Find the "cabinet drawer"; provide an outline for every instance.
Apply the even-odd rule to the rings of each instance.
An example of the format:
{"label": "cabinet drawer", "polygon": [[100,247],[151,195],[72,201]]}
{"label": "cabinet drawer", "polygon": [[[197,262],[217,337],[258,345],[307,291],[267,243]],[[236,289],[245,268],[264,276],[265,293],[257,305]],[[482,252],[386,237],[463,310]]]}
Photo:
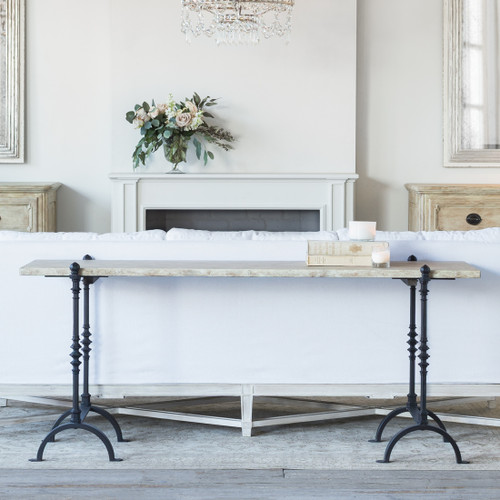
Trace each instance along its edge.
{"label": "cabinet drawer", "polygon": [[37,231],[34,222],[36,219],[36,204],[35,207],[33,201],[20,200],[15,202],[11,201],[8,202],[0,201],[0,230],[30,231]]}
{"label": "cabinet drawer", "polygon": [[500,227],[500,206],[491,206],[487,207],[474,205],[465,204],[463,205],[454,205],[448,206],[436,205],[436,230],[451,230],[464,231],[478,229],[483,229],[489,227]]}
{"label": "cabinet drawer", "polygon": [[409,231],[432,231],[439,230],[448,231],[452,230],[461,231],[476,230],[491,227],[500,227],[500,185],[481,185],[405,184],[409,194]]}

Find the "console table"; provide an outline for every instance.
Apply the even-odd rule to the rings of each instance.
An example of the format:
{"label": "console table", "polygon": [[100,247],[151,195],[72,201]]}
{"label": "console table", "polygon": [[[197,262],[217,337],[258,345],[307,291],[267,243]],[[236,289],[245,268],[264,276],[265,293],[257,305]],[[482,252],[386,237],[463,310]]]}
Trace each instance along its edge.
{"label": "console table", "polygon": [[[428,360],[427,315],[428,285],[431,280],[452,280],[460,278],[480,278],[480,270],[464,262],[419,262],[412,256],[405,262],[392,262],[390,268],[354,267],[310,267],[300,262],[246,262],[242,261],[228,262],[109,260],[95,261],[86,255],[81,261],[36,260],[22,267],[19,274],[26,276],[62,277],[71,279],[73,324],[71,355],[73,396],[71,409],[61,415],[40,445],[35,461],[42,461],[46,445],[54,440],[55,435],[67,429],[80,429],[97,435],[106,447],[110,461],[118,461],[110,441],[102,431],[84,421],[89,412],[95,412],[103,416],[113,425],[118,441],[124,441],[120,427],[112,415],[104,409],[92,404],[89,392],[90,325],[89,310],[89,288],[97,279],[107,277],[173,277],[318,278],[380,278],[401,280],[410,289],[409,364],[409,391],[406,405],[390,412],[380,423],[373,441],[380,442],[384,429],[392,418],[406,412],[413,418],[414,424],[395,434],[387,445],[383,458],[380,462],[389,463],[393,448],[402,437],[417,430],[439,433],[453,448],[457,463],[467,463],[462,458],[458,445],[448,432],[440,419],[427,408],[427,382]],[[418,403],[415,384],[417,352],[420,363],[420,397]],[[417,288],[418,284],[420,296],[420,339],[417,343]],[[83,284],[83,322],[81,335],[79,326],[81,284]],[[83,394],[79,395],[80,379],[80,359],[83,354]],[[64,423],[68,417],[70,422]]]}

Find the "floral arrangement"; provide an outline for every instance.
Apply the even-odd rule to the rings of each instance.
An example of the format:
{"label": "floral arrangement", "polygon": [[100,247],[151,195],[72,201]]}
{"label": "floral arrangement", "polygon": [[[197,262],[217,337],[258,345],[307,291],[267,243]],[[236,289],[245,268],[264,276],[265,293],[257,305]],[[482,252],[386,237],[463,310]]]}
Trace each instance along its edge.
{"label": "floral arrangement", "polygon": [[213,144],[227,151],[233,147],[229,144],[235,140],[232,134],[222,128],[210,125],[206,122],[206,118],[215,118],[210,112],[205,111],[205,107],[215,106],[217,99],[206,97],[202,100],[198,94],[194,93],[192,98],[179,102],[175,102],[171,93],[168,102],[160,104],[155,104],[154,99],[151,105],[146,102],[135,105],[134,111],[126,112],[126,120],[140,130],[142,136],[133,153],[133,165],[135,169],[141,162],[144,166],[147,158],[162,146],[166,159],[174,165],[173,171],[177,171],[178,164],[186,161],[186,155],[190,142],[194,145],[198,160],[203,156],[205,166],[209,159],[214,159],[214,154],[207,149],[206,143]]}

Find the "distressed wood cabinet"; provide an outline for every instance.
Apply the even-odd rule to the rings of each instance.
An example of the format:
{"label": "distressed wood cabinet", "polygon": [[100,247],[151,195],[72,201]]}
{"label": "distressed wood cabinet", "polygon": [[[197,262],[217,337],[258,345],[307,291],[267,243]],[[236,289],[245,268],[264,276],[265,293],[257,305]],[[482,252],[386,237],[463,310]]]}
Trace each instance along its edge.
{"label": "distressed wood cabinet", "polygon": [[10,230],[30,232],[52,232],[56,231],[56,197],[57,191],[61,184],[57,183],[0,183],[0,230]]}
{"label": "distressed wood cabinet", "polygon": [[487,228],[500,226],[500,185],[466,184],[405,184],[409,194],[409,230],[413,231],[456,230],[461,231]]}

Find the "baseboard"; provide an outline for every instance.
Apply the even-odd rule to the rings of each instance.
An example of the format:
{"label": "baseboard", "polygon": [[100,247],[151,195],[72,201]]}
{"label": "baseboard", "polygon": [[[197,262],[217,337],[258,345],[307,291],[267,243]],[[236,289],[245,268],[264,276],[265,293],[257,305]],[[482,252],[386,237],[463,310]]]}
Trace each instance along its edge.
{"label": "baseboard", "polygon": [[[90,393],[97,398],[152,397],[165,397],[192,396],[200,397],[221,396],[241,396],[243,392],[251,392],[254,397],[265,396],[277,396],[290,397],[294,396],[309,397],[365,397],[383,399],[406,396],[408,392],[407,384],[259,384],[120,384],[90,385]],[[500,384],[436,384],[429,385],[428,392],[429,397],[500,397]],[[57,396],[71,396],[72,387],[68,384],[53,385],[45,384],[0,384],[0,398],[15,399],[15,396],[23,395],[52,397]],[[419,389],[417,384],[417,394]]]}

